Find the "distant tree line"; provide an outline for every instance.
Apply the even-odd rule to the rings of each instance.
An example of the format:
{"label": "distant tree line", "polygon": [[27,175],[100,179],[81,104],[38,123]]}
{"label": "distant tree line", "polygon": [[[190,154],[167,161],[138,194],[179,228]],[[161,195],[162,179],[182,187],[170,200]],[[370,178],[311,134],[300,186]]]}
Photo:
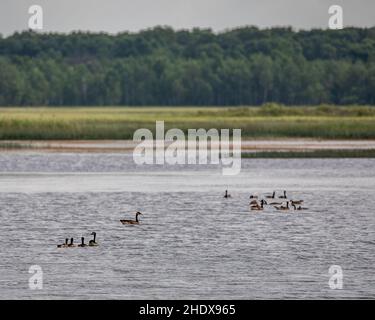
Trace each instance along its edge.
{"label": "distant tree line", "polygon": [[290,28],[277,28],[261,30],[255,27],[246,27],[215,34],[212,30],[196,29],[189,31],[176,31],[167,27],[158,27],[136,33],[122,33],[115,35],[101,33],[41,34],[30,31],[14,34],[5,38],[0,37],[0,106],[31,105],[195,105],[260,105],[270,101],[288,105],[333,104],[375,104],[375,29],[349,28],[341,30],[328,30],[294,31]]}

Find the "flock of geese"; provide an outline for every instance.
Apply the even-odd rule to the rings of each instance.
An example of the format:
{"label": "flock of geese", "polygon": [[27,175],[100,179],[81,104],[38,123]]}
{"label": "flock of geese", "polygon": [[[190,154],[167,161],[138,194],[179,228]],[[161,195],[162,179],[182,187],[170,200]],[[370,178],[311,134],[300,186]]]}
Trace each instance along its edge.
{"label": "flock of geese", "polygon": [[57,245],[57,248],[62,248],[81,247],[87,247],[87,246],[91,247],[98,246],[98,244],[96,241],[96,232],[92,232],[91,234],[93,237],[93,239],[88,242],[90,243],[86,244],[85,245],[84,238],[85,237],[81,237],[81,244],[78,244],[77,247],[74,243],[74,239],[72,238],[70,238],[70,244],[68,238],[65,239],[65,243]]}
{"label": "flock of geese", "polygon": [[[282,195],[276,197],[276,190],[271,194],[267,194],[260,198],[258,195],[250,195],[251,200],[249,204],[250,210],[255,211],[262,211],[266,205],[273,206],[277,210],[281,211],[298,210],[309,210],[301,206],[305,200],[294,200],[288,199],[286,190],[284,190]],[[92,232],[93,239],[89,241],[86,245],[84,241],[85,237],[81,237],[81,243],[77,245],[74,244],[74,239],[70,237],[70,243],[68,238],[65,239],[65,243],[57,245],[57,248],[85,247],[94,247],[99,245],[96,241],[96,232]],[[119,221],[124,225],[140,225],[139,216],[143,214],[140,212],[136,212],[134,221],[133,219],[128,220],[124,219]],[[231,198],[231,196],[226,189],[225,193],[224,198]],[[279,199],[284,201],[276,201],[273,199]]]}
{"label": "flock of geese", "polygon": [[[82,237],[81,238],[81,244],[75,245],[74,243],[74,239],[70,237],[70,243],[68,238],[65,239],[65,243],[57,245],[57,248],[62,248],[81,247],[95,247],[99,245],[96,241],[96,232],[92,232],[91,234],[94,238],[88,242],[90,243],[86,244],[85,245],[84,239],[86,238]],[[135,220],[120,220],[120,222],[124,225],[137,225],[141,222],[139,220],[139,215],[143,214],[140,212],[136,212],[135,216]]]}
{"label": "flock of geese", "polygon": [[[264,195],[264,197],[260,197],[257,195],[250,195],[251,200],[249,204],[250,210],[257,211],[262,211],[266,205],[273,206],[277,210],[281,211],[298,210],[308,210],[308,208],[302,207],[304,200],[294,200],[288,199],[286,190],[284,190],[282,195],[276,197],[276,191],[273,191],[273,193]],[[226,189],[225,193],[224,198],[230,198],[231,196]],[[276,201],[273,199],[281,199],[284,201]]]}

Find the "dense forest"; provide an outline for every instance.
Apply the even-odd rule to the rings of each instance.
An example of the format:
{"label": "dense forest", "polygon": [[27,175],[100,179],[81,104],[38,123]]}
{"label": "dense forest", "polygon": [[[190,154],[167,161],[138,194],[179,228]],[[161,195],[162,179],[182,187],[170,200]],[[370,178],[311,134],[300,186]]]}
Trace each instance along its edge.
{"label": "dense forest", "polygon": [[175,31],[167,27],[158,27],[136,33],[121,33],[116,35],[77,32],[69,34],[24,32],[0,38],[0,106],[47,105],[55,106],[66,105],[260,105],[270,101],[288,105],[333,104],[375,104],[375,29],[348,28],[341,30],[327,30],[295,31],[290,28],[277,28],[261,30],[255,27],[245,27],[218,33],[203,29]]}

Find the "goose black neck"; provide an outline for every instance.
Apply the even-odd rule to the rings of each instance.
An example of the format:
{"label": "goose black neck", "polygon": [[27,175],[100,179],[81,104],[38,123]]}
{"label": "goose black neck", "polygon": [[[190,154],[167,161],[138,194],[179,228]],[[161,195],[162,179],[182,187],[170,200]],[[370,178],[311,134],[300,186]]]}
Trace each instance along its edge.
{"label": "goose black neck", "polygon": [[96,239],[96,233],[94,233],[93,236],[94,236],[93,240],[95,243]]}

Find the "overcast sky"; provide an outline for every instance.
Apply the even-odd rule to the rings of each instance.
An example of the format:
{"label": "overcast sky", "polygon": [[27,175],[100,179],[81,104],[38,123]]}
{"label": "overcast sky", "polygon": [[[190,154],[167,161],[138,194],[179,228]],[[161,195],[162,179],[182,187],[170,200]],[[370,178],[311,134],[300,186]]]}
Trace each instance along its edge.
{"label": "overcast sky", "polygon": [[365,26],[370,27],[375,25],[375,0],[0,0],[0,33],[8,35],[14,32],[27,29],[29,16],[28,11],[29,6],[33,4],[40,4],[44,11],[44,31],[68,32],[76,30],[103,31],[113,33],[124,31],[136,31],[159,25],[167,25],[179,29],[198,27],[211,28],[216,31],[247,25],[255,25],[260,27],[281,26],[291,26],[297,29],[327,28],[328,20],[328,9],[330,5],[337,4],[342,5],[344,12],[344,26]]}

